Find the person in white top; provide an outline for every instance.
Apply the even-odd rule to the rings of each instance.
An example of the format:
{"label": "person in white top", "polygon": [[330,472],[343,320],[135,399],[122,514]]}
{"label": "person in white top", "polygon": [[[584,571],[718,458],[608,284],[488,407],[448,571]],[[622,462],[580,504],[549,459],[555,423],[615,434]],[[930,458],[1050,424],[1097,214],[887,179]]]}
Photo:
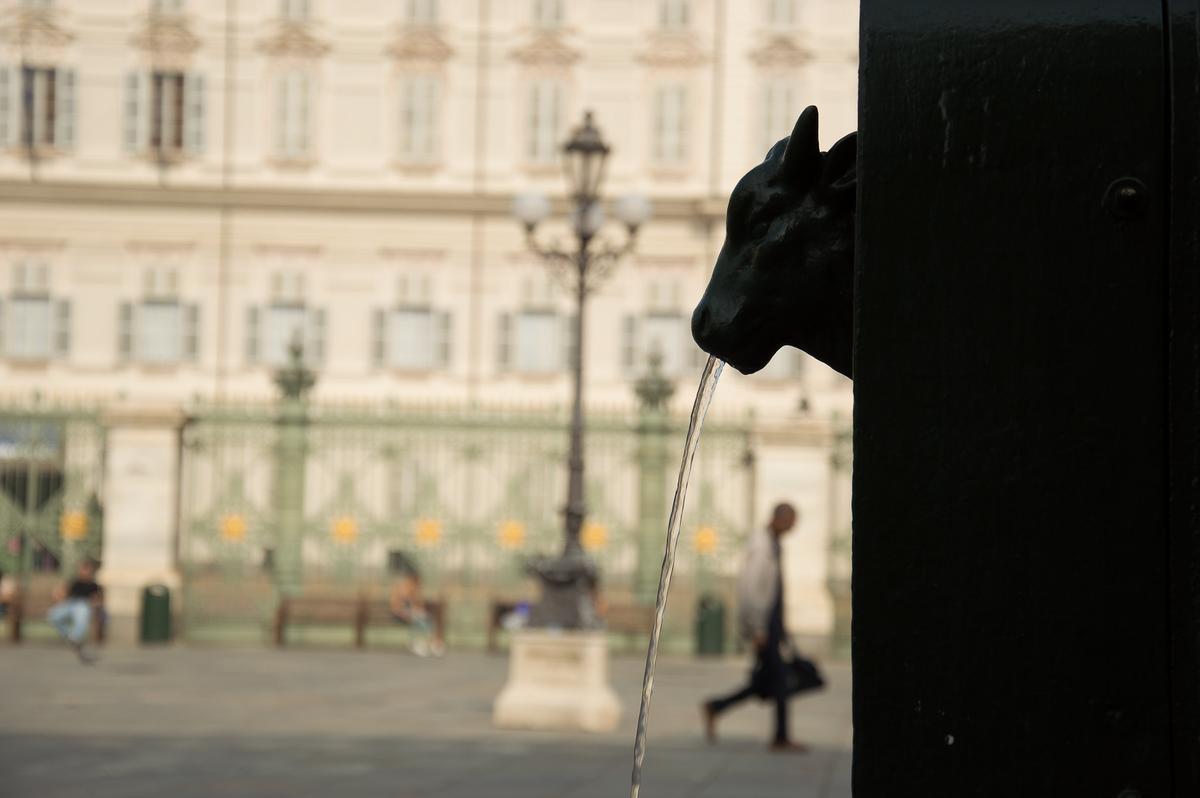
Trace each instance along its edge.
{"label": "person in white top", "polygon": [[788,695],[784,662],[781,648],[785,642],[780,563],[780,539],[796,525],[798,514],[792,504],[780,503],[774,509],[771,520],[766,528],[752,535],[748,543],[745,561],[737,583],[738,623],[741,636],[753,645],[756,658],[750,681],[742,688],[728,695],[711,699],[702,705],[706,736],[711,743],[716,741],[716,721],[720,714],[751,697],[774,700],[775,706],[775,732],[770,746],[772,750],[800,752],[807,750],[805,746],[790,740],[788,729]]}

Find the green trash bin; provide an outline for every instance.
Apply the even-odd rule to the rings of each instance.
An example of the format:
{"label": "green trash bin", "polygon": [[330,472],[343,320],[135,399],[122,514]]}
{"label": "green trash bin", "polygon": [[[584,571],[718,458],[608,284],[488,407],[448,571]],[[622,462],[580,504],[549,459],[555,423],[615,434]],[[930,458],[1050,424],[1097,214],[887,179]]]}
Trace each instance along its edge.
{"label": "green trash bin", "polygon": [[141,619],[140,639],[142,643],[168,643],[171,637],[171,622],[170,591],[164,584],[147,585],[142,592]]}
{"label": "green trash bin", "polygon": [[711,594],[706,594],[700,598],[697,609],[696,628],[696,652],[698,656],[722,656],[725,652],[725,617],[726,609],[721,597]]}

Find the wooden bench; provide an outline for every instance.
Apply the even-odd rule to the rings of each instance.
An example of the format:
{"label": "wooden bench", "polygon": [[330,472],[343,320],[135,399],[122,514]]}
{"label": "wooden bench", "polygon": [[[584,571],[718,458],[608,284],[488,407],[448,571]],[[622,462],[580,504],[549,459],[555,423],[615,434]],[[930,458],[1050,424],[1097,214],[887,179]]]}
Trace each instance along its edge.
{"label": "wooden bench", "polygon": [[[277,647],[283,647],[286,642],[286,628],[290,625],[334,625],[344,623],[349,625],[353,632],[354,646],[361,649],[366,645],[366,627],[371,626],[388,626],[399,625],[393,618],[387,601],[382,599],[370,599],[364,596],[351,597],[339,596],[302,596],[281,599],[277,608],[274,621],[274,642]],[[439,600],[425,601],[425,607],[432,620],[436,639],[444,640],[446,615],[444,602]]]}
{"label": "wooden bench", "polygon": [[[654,608],[650,606],[617,603],[608,605],[605,609],[602,617],[607,631],[630,636],[649,636],[653,624]],[[489,605],[486,636],[487,652],[495,653],[499,650],[498,635],[502,627],[502,619],[522,602],[506,600],[492,600]]]}
{"label": "wooden bench", "polygon": [[[27,592],[18,590],[12,598],[7,611],[10,642],[17,643],[23,642],[23,624],[28,619],[44,620],[51,607],[57,603],[48,590],[33,589]],[[105,642],[107,630],[107,617],[102,603],[92,608],[90,624],[90,638],[98,645]]]}

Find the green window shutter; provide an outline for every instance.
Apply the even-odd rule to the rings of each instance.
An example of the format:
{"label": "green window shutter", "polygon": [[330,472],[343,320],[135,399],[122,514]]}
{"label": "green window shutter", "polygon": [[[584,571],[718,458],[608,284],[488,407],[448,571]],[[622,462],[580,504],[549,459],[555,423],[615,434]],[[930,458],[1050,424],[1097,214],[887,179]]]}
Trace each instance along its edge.
{"label": "green window shutter", "polygon": [[145,150],[147,142],[149,110],[147,100],[149,82],[144,74],[137,72],[127,73],[125,84],[125,96],[123,112],[123,141],[126,152],[139,153]]}
{"label": "green window shutter", "polygon": [[632,315],[626,315],[623,320],[622,339],[622,366],[625,371],[631,373],[636,372],[638,365],[636,361],[637,357],[637,318]]}
{"label": "green window shutter", "polygon": [[55,120],[54,143],[57,148],[64,150],[74,150],[76,141],[76,71],[72,69],[59,69],[54,72],[55,86]]}
{"label": "green window shutter", "polygon": [[200,307],[196,304],[189,304],[183,307],[184,314],[183,327],[183,359],[194,363],[199,359],[200,341]]}
{"label": "green window shutter", "polygon": [[312,365],[320,365],[325,362],[327,329],[326,322],[326,310],[319,308],[309,310],[308,323],[308,340],[305,347],[306,353],[305,361]]}
{"label": "green window shutter", "polygon": [[511,369],[513,357],[513,320],[511,314],[503,313],[498,317],[498,332],[497,337],[498,347],[497,360],[499,371],[506,372]]}
{"label": "green window shutter", "polygon": [[452,360],[452,320],[450,312],[442,312],[437,315],[437,324],[436,355],[437,363],[443,368],[448,368]]}
{"label": "green window shutter", "polygon": [[56,303],[55,324],[55,351],[59,357],[68,357],[71,349],[72,335],[72,326],[71,303],[67,300],[61,300]]}
{"label": "green window shutter", "polygon": [[373,313],[372,322],[372,365],[377,368],[384,368],[387,364],[387,311],[377,308]]}
{"label": "green window shutter", "polygon": [[190,154],[197,155],[204,152],[206,144],[206,83],[205,76],[201,74],[190,74],[185,78],[184,95],[184,147]]}
{"label": "green window shutter", "polygon": [[124,302],[119,305],[118,320],[118,335],[117,348],[119,361],[126,362],[132,359],[134,346],[134,309],[132,303]]}
{"label": "green window shutter", "polygon": [[252,306],[247,309],[245,327],[246,360],[249,365],[257,364],[260,359],[260,310],[256,307]]}

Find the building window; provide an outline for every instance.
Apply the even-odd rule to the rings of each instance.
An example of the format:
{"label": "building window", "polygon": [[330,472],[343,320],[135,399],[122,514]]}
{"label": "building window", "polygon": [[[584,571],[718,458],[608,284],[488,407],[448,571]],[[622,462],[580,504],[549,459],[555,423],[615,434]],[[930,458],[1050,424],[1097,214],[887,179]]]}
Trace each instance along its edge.
{"label": "building window", "polygon": [[198,305],[182,303],[178,296],[178,272],[173,268],[150,268],[145,273],[143,299],[138,303],[127,302],[120,305],[118,323],[118,351],[121,361],[134,361],[148,365],[169,365],[198,360],[200,315]]}
{"label": "building window", "polygon": [[31,150],[69,150],[75,146],[76,112],[76,72],[70,69],[39,67],[0,68],[0,146],[22,146]]}
{"label": "building window", "polygon": [[687,157],[687,91],[683,85],[672,85],[658,88],[654,93],[652,154],[656,164],[670,166],[678,166],[683,164]]}
{"label": "building window", "polygon": [[311,76],[305,72],[297,70],[281,74],[276,81],[276,154],[282,159],[304,159],[310,154],[311,146],[310,130],[312,119],[311,96]]}
{"label": "building window", "polygon": [[795,22],[795,0],[766,0],[766,14],[768,26],[787,29],[794,27]]}
{"label": "building window", "polygon": [[163,159],[174,159],[186,154],[200,154],[205,147],[205,80],[203,75],[158,70],[147,73],[130,73],[126,79],[126,96],[124,108],[124,139],[126,150],[134,154],[149,153]]}
{"label": "building window", "polygon": [[677,312],[655,311],[639,316],[627,316],[624,321],[622,353],[623,367],[631,375],[645,373],[651,353],[657,353],[661,358],[661,369],[663,374],[670,377],[677,377],[702,366],[705,355],[693,341],[690,332],[690,321],[688,317]]}
{"label": "building window", "polygon": [[309,21],[311,14],[311,5],[310,0],[281,0],[280,11],[280,15],[284,21],[295,23],[303,23]]}
{"label": "building window", "polygon": [[401,161],[412,163],[430,163],[437,159],[439,99],[440,88],[438,78],[433,75],[412,75],[402,78],[400,89],[400,120],[399,157]]}
{"label": "building window", "polygon": [[684,30],[689,26],[690,4],[689,0],[659,0],[659,27],[665,30]]}
{"label": "building window", "polygon": [[71,332],[71,304],[64,300],[54,300],[49,293],[49,269],[44,263],[22,262],[13,267],[12,291],[7,302],[0,311],[6,317],[2,328],[4,353],[8,358],[22,360],[45,360],[55,356],[69,355]]}
{"label": "building window", "polygon": [[53,8],[53,0],[21,0],[21,5],[23,8],[35,10],[49,10]]}
{"label": "building window", "polygon": [[406,0],[405,13],[405,20],[409,25],[422,26],[431,26],[436,25],[438,18],[438,5],[437,0]]}
{"label": "building window", "polygon": [[271,275],[271,303],[263,307],[251,307],[247,309],[246,332],[246,350],[248,363],[279,367],[289,363],[291,345],[295,341],[302,343],[305,363],[311,366],[320,365],[325,359],[326,317],[324,309],[309,306],[305,301],[305,284],[303,272],[295,271],[282,271]]}
{"label": "building window", "polygon": [[764,154],[781,139],[789,135],[798,114],[795,110],[795,98],[796,94],[792,82],[782,79],[774,79],[766,82],[762,88],[761,113],[760,154]]}
{"label": "building window", "polygon": [[451,319],[449,313],[435,311],[427,307],[399,307],[389,311],[377,311],[374,320],[374,358],[376,365],[411,371],[428,371],[448,366],[451,359]]}
{"label": "building window", "polygon": [[499,370],[531,375],[548,375],[562,372],[572,364],[576,356],[573,318],[551,310],[529,309],[513,314],[501,314],[499,321]]}
{"label": "building window", "polygon": [[557,164],[560,152],[562,129],[562,104],[563,88],[560,82],[552,80],[540,80],[533,83],[530,89],[528,141],[527,156],[532,164]]}
{"label": "building window", "polygon": [[533,20],[536,27],[550,29],[561,27],[563,23],[563,0],[533,0]]}

